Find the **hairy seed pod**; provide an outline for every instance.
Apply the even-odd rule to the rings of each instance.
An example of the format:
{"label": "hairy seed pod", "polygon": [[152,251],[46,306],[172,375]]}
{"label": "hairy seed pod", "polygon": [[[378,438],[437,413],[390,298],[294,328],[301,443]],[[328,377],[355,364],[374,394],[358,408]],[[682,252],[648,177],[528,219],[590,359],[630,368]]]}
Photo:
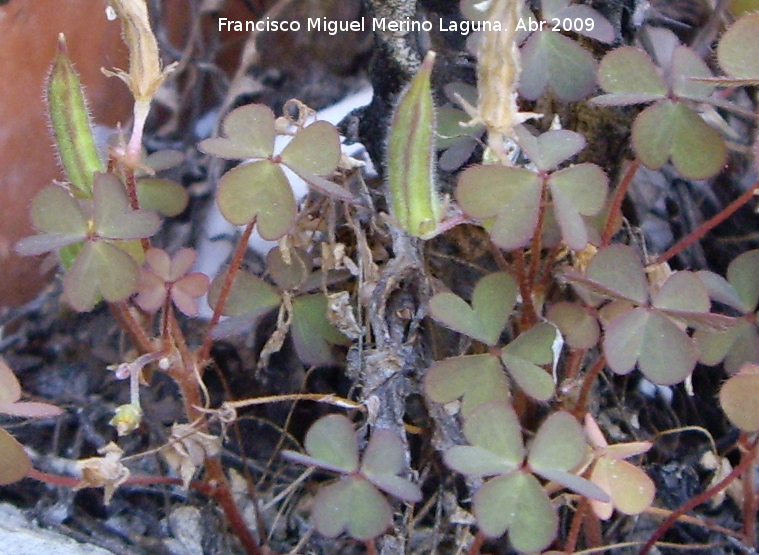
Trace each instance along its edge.
{"label": "hairy seed pod", "polygon": [[47,83],[47,99],[50,122],[54,133],[57,150],[66,176],[71,185],[71,190],[78,198],[88,198],[92,196],[93,179],[95,172],[104,172],[104,166],[99,156],[93,135],[91,121],[79,77],[67,53],[65,37],[60,33],[57,52]]}
{"label": "hairy seed pod", "polygon": [[433,152],[435,133],[434,106],[430,82],[435,56],[435,52],[428,52],[419,70],[401,96],[393,116],[388,136],[387,157],[387,169],[391,214],[401,228],[409,234],[426,239],[434,233],[440,221],[442,209],[440,199],[436,189],[433,162]]}

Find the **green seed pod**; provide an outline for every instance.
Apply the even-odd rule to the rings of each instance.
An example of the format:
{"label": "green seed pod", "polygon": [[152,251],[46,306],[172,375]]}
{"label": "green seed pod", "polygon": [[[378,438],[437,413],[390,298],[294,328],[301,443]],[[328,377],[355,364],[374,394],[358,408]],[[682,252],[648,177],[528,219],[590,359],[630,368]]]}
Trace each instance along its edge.
{"label": "green seed pod", "polygon": [[105,170],[94,141],[91,122],[79,77],[69,59],[64,35],[60,33],[57,53],[47,83],[47,100],[50,120],[58,152],[66,177],[70,183],[72,193],[79,198],[88,198],[92,197],[93,178],[95,172],[101,172]]}
{"label": "green seed pod", "polygon": [[436,53],[429,51],[418,72],[401,95],[393,116],[388,136],[387,155],[387,169],[391,214],[401,228],[409,234],[422,238],[430,238],[437,228],[441,217],[442,207],[436,187],[433,163],[435,132],[435,114],[430,81]]}

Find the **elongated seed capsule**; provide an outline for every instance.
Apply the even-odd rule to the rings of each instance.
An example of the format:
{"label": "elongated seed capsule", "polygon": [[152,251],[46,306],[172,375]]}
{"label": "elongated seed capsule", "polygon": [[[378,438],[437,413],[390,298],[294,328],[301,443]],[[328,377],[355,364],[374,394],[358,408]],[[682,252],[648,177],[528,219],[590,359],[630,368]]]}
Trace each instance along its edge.
{"label": "elongated seed capsule", "polygon": [[64,35],[60,33],[57,52],[47,83],[47,101],[50,120],[59,157],[66,176],[71,185],[71,190],[78,198],[88,198],[92,196],[93,178],[95,172],[103,172],[105,168],[99,156],[93,136],[91,121],[79,77],[74,69],[68,54]]}
{"label": "elongated seed capsule", "polygon": [[440,221],[442,209],[436,187],[433,163],[435,131],[435,113],[430,81],[436,53],[429,51],[418,72],[401,95],[393,116],[388,136],[387,153],[387,171],[391,214],[403,230],[412,235],[427,239],[433,235]]}

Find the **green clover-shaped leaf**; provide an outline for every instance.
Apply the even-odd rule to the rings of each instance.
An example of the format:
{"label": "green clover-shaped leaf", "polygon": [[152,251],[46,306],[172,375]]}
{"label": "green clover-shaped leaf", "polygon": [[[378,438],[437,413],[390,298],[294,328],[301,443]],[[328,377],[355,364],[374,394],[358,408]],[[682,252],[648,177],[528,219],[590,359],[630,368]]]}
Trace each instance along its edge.
{"label": "green clover-shaped leaf", "polygon": [[558,526],[558,517],[548,497],[538,481],[533,475],[520,472],[514,472],[491,480],[479,489],[474,497],[474,513],[478,526],[487,537],[497,537],[508,531],[512,546],[520,551],[530,553],[539,552],[546,548],[555,538]]}
{"label": "green clover-shaped leaf", "polygon": [[518,125],[514,130],[520,147],[528,158],[533,162],[538,170],[543,171],[554,170],[564,161],[581,151],[586,146],[586,141],[583,135],[569,130],[552,130],[535,137],[524,125]]}
{"label": "green clover-shaped leaf", "polygon": [[727,158],[727,151],[721,135],[692,110],[680,102],[663,100],[645,109],[635,120],[632,130],[632,139],[635,150],[643,163],[651,169],[660,169],[670,157],[675,167],[682,175],[691,179],[703,179],[713,176],[721,170]]}
{"label": "green clover-shaped leaf", "polygon": [[744,253],[733,260],[728,267],[726,280],[715,274],[704,271],[697,274],[709,291],[710,296],[715,300],[723,303],[737,310],[745,316],[736,320],[736,325],[725,330],[703,328],[696,331],[694,338],[700,350],[700,362],[709,365],[716,365],[724,360],[725,371],[731,375],[736,373],[745,363],[759,363],[759,335],[754,314],[759,304],[759,288],[756,277],[759,273],[759,250],[752,250]]}
{"label": "green clover-shaped leaf", "polygon": [[759,63],[756,57],[752,55],[759,47],[759,14],[753,13],[744,16],[733,24],[720,39],[717,49],[717,57],[722,68],[728,75],[735,78],[745,80],[752,84],[756,84],[759,79]]}
{"label": "green clover-shaped leaf", "polygon": [[297,352],[302,361],[311,365],[321,365],[328,364],[334,361],[332,345],[345,345],[350,343],[349,339],[338,331],[336,327],[330,322],[327,316],[328,305],[326,297],[322,294],[315,294],[294,298],[292,305],[292,318],[291,329],[293,341]]}
{"label": "green clover-shaped leaf", "polygon": [[443,454],[447,465],[457,471],[471,476],[482,477],[509,473],[517,469],[523,463],[526,451],[523,444],[521,427],[516,413],[510,404],[503,402],[489,402],[481,405],[465,420],[463,429],[464,435],[471,445],[454,446]]}
{"label": "green clover-shaped leaf", "polygon": [[637,308],[619,315],[610,322],[606,328],[603,346],[605,355],[610,368],[618,374],[628,374],[637,364],[644,375],[653,382],[664,385],[676,384],[684,380],[693,369],[698,358],[698,352],[693,342],[681,328],[663,314],[643,308]]}
{"label": "green clover-shaped leaf", "polygon": [[144,209],[155,211],[167,217],[173,217],[182,213],[186,208],[189,203],[189,195],[186,189],[176,182],[168,179],[150,178],[142,178],[137,181],[137,193],[140,207]]}
{"label": "green clover-shaped leaf", "polygon": [[478,477],[497,476],[484,484],[475,494],[473,510],[479,527],[488,537],[497,537],[508,531],[512,545],[520,551],[531,552],[542,550],[554,539],[557,529],[557,518],[548,496],[532,472],[598,499],[608,500],[608,495],[592,483],[571,473],[584,460],[587,447],[581,427],[569,413],[559,411],[553,414],[539,427],[528,454],[523,444],[521,428],[515,411],[508,403],[490,402],[479,406],[464,422],[464,434],[471,445],[456,446],[444,452],[444,461],[453,469],[468,475]]}
{"label": "green clover-shaped leaf", "polygon": [[587,96],[596,89],[596,63],[592,54],[576,42],[559,33],[548,30],[534,32],[521,48],[523,68],[520,78],[519,91],[527,100],[535,100],[541,97],[549,85],[559,99],[565,102],[577,101]]}
{"label": "green clover-shaped leaf", "polygon": [[319,532],[333,538],[345,530],[355,539],[366,540],[378,536],[388,527],[392,518],[392,510],[388,502],[377,488],[408,502],[416,502],[422,499],[421,491],[416,485],[398,476],[405,466],[405,450],[400,438],[390,430],[377,430],[372,434],[359,466],[358,444],[353,425],[345,416],[334,414],[323,417],[313,424],[306,435],[305,444],[306,455],[291,451],[284,451],[283,455],[289,459],[303,464],[318,467],[345,475],[339,481],[321,489],[315,498],[312,511],[314,525]]}
{"label": "green clover-shaped leaf", "polygon": [[558,327],[571,349],[588,349],[596,345],[600,336],[600,330],[597,319],[591,315],[586,307],[578,303],[566,302],[561,302],[550,305],[545,318]]}
{"label": "green clover-shaped leaf", "polygon": [[467,169],[459,175],[456,193],[456,198],[463,211],[470,216],[484,221],[492,240],[500,247],[506,250],[513,250],[527,244],[531,239],[537,225],[542,186],[541,179],[533,172],[519,168],[508,168],[501,166],[475,166]]}
{"label": "green clover-shaped leaf", "polygon": [[[94,179],[92,200],[77,201],[64,190],[54,186],[42,190],[32,204],[32,219],[40,234],[17,242],[16,249],[20,254],[35,255],[63,248],[72,249],[76,246],[78,251],[70,251],[76,257],[64,277],[64,296],[74,309],[84,311],[91,310],[102,297],[111,302],[124,300],[135,291],[139,272],[137,262],[130,254],[133,250],[130,240],[148,237],[158,230],[161,221],[154,213],[144,210],[131,210],[124,186],[113,174],[97,174]],[[133,256],[142,254],[139,248]]]}
{"label": "green clover-shaped leaf", "polygon": [[752,364],[747,364],[740,369],[737,374],[733,376],[724,383],[720,392],[720,404],[725,413],[732,423],[743,431],[752,432],[759,430],[759,366]]}
{"label": "green clover-shaped leaf", "polygon": [[[282,298],[276,288],[248,272],[241,270],[236,274],[226,303],[222,313],[229,317],[214,328],[213,335],[217,338],[224,337],[238,332],[254,323],[262,316],[280,305]],[[226,272],[214,278],[211,284],[208,296],[209,305],[215,309],[226,277]]]}
{"label": "green clover-shaped leaf", "polygon": [[592,103],[604,105],[625,105],[642,103],[665,98],[668,92],[668,88],[659,70],[644,51],[634,47],[627,46],[615,49],[607,54],[600,63],[598,70],[599,85],[608,93],[592,99]]}
{"label": "green clover-shaped leaf", "polygon": [[711,77],[711,71],[696,52],[682,45],[676,46],[677,40],[669,31],[662,31],[665,35],[662,42],[673,43],[673,48],[656,52],[660,57],[661,69],[657,67],[646,53],[634,47],[624,47],[616,49],[605,56],[599,67],[599,84],[608,93],[592,99],[593,103],[605,105],[625,105],[657,101],[640,113],[633,124],[632,139],[634,150],[642,162],[651,169],[660,169],[670,158],[679,173],[691,179],[705,179],[718,173],[726,162],[727,152],[723,137],[682,100],[708,101],[716,85],[703,81]]}
{"label": "green clover-shaped leaf", "polygon": [[208,154],[212,154],[226,159],[235,160],[249,158],[266,158],[273,154],[275,142],[275,117],[271,109],[263,105],[255,104],[240,107],[230,112],[225,118],[222,125],[223,137],[206,139],[199,144],[199,149]]}
{"label": "green clover-shaped leaf", "polygon": [[222,214],[231,224],[244,225],[256,220],[261,237],[268,240],[275,240],[287,233],[294,223],[296,212],[296,202],[289,182],[278,164],[266,159],[240,165],[224,174],[219,183],[217,201]]}
{"label": "green clover-shaped leaf", "polygon": [[335,171],[340,157],[340,140],[336,128],[327,122],[318,121],[298,130],[279,155],[274,155],[276,132],[274,115],[268,107],[254,104],[233,110],[224,120],[223,131],[226,137],[206,139],[198,147],[205,152],[229,159],[254,159],[227,172],[220,180],[217,199],[221,213],[231,224],[244,225],[256,219],[261,237],[271,240],[279,239],[290,229],[295,219],[296,203],[289,181],[281,166],[287,167],[313,187],[329,195],[345,200],[354,198],[350,192],[324,178]]}
{"label": "green clover-shaped leaf", "polygon": [[367,540],[377,537],[387,529],[392,518],[392,509],[383,495],[369,481],[353,476],[345,476],[335,483],[321,489],[315,498],[312,507],[313,522],[316,530],[327,537],[335,537],[346,530],[351,537],[361,540]]}
{"label": "green clover-shaped leaf", "polygon": [[542,322],[519,336],[512,342],[505,346],[500,357],[502,362],[516,383],[530,396],[541,401],[546,401],[554,395],[554,383],[551,374],[540,366],[550,364],[554,361],[553,345],[557,334],[557,329],[552,325]]}
{"label": "green clover-shaped leaf", "polygon": [[588,242],[588,230],[582,216],[591,216],[596,214],[601,210],[605,203],[607,189],[607,178],[604,172],[594,164],[586,163],[563,169],[552,174],[548,181],[553,202],[554,214],[561,229],[564,240],[569,248],[579,251],[584,249]]}
{"label": "green clover-shaped leaf", "polygon": [[428,369],[424,379],[424,386],[426,395],[431,401],[441,403],[449,403],[460,398],[462,399],[461,411],[464,417],[469,417],[474,410],[483,403],[490,401],[508,401],[510,397],[510,391],[508,382],[498,357],[488,354],[448,358],[436,363]]}
{"label": "green clover-shaped leaf", "polygon": [[431,316],[447,327],[464,334],[489,345],[495,345],[499,338],[511,314],[517,296],[517,285],[513,277],[503,272],[496,272],[487,275],[478,282],[473,291],[471,308],[464,300],[452,293],[447,292],[437,294],[431,298],[429,307]]}

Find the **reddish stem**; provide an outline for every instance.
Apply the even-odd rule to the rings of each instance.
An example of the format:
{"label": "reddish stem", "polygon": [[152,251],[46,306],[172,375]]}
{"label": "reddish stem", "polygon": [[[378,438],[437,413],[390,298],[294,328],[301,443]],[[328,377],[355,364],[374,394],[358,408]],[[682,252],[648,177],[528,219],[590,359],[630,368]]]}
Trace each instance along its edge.
{"label": "reddish stem", "polygon": [[583,417],[586,411],[587,402],[593,384],[604,368],[606,364],[606,358],[601,354],[594,364],[587,373],[584,378],[582,387],[579,395],[578,400],[573,412],[575,416],[579,419]]}
{"label": "reddish stem", "polygon": [[538,320],[532,297],[532,284],[529,277],[526,266],[524,252],[520,247],[513,252],[513,261],[524,309],[522,315],[522,329],[519,331],[525,331],[534,325]]}
{"label": "reddish stem", "polygon": [[718,493],[727,488],[731,483],[742,475],[744,471],[752,466],[756,456],[756,448],[757,442],[755,438],[748,451],[744,453],[739,464],[723,479],[718,483],[696,496],[692,498],[670,514],[648,540],[639,553],[639,555],[646,555],[655,544],[680,517],[697,506],[707,501]]}
{"label": "reddish stem", "polygon": [[589,506],[587,498],[582,497],[573,516],[565,544],[564,548],[564,552],[569,553],[574,553],[582,526],[582,522]]}
{"label": "reddish stem", "polygon": [[201,363],[208,360],[213,342],[212,331],[219,322],[224,308],[229,297],[234,279],[240,267],[247,249],[249,240],[252,234],[255,224],[255,219],[245,226],[245,228],[236,247],[216,304],[214,308],[214,312],[208,326],[203,343],[199,351],[198,359]]}
{"label": "reddish stem", "polygon": [[724,221],[748,202],[752,198],[759,187],[759,180],[754,185],[732,202],[726,206],[723,210],[702,224],[695,230],[681,239],[674,245],[656,259],[656,264],[661,264],[667,261],[700,239],[715,227]]}
{"label": "reddish stem", "polygon": [[481,548],[484,543],[485,539],[485,535],[482,531],[478,531],[467,553],[467,555],[480,555],[481,551]]}
{"label": "reddish stem", "polygon": [[364,541],[365,547],[366,547],[367,555],[378,555],[378,553],[373,539],[369,539]]}
{"label": "reddish stem", "polygon": [[125,330],[131,341],[141,354],[153,353],[157,350],[152,344],[150,339],[145,331],[136,319],[124,301],[116,303],[108,303],[109,308],[122,329]]}
{"label": "reddish stem", "polygon": [[614,192],[613,202],[610,206],[603,232],[601,245],[604,246],[608,245],[614,232],[615,224],[621,216],[622,205],[633,178],[640,166],[640,161],[636,158],[629,166],[621,182]]}
{"label": "reddish stem", "polygon": [[538,220],[533,234],[533,238],[531,246],[531,257],[528,277],[531,284],[535,283],[538,272],[541,256],[542,245],[541,241],[547,200],[546,196],[547,186],[547,177],[544,177],[541,192],[541,198],[539,207]]}
{"label": "reddish stem", "polygon": [[[744,471],[741,480],[743,488],[744,500],[743,512],[744,532],[744,544],[753,546],[756,545],[756,537],[757,494],[755,488],[755,462],[753,454],[752,460]],[[748,456],[750,443],[748,433],[742,432],[739,439],[739,444],[747,448],[747,450],[741,452],[741,458]]]}

